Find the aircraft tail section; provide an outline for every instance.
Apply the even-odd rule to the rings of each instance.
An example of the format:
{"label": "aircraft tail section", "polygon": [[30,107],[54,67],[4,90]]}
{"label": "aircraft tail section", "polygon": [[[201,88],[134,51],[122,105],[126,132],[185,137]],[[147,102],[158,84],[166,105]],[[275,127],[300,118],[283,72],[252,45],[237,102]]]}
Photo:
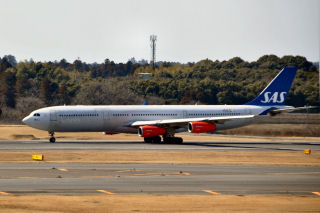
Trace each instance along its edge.
{"label": "aircraft tail section", "polygon": [[285,68],[280,71],[280,72],[268,85],[255,99],[245,105],[271,106],[274,105],[284,105],[285,103],[286,98],[290,89],[298,68],[296,67],[285,67]]}

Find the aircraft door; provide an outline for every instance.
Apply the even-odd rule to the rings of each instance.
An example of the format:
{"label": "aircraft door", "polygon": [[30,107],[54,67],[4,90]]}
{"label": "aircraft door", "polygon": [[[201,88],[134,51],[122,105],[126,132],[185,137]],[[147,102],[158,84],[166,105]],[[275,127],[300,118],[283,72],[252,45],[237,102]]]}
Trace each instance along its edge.
{"label": "aircraft door", "polygon": [[250,109],[245,109],[245,114],[248,115],[252,114],[252,110]]}
{"label": "aircraft door", "polygon": [[188,116],[188,114],[186,110],[183,110],[183,118],[187,118]]}
{"label": "aircraft door", "polygon": [[57,121],[57,116],[56,111],[52,111],[54,110],[50,111],[50,121]]}
{"label": "aircraft door", "polygon": [[50,119],[49,123],[49,127],[50,131],[55,131],[57,127],[58,123],[57,122],[57,115],[56,111],[52,110],[50,110],[50,112],[49,119]]}
{"label": "aircraft door", "polygon": [[110,115],[111,115],[109,110],[107,111],[103,111],[103,124],[105,129],[108,129],[109,128],[111,124],[110,119]]}
{"label": "aircraft door", "polygon": [[110,120],[110,112],[108,111],[104,111],[103,114],[104,121],[106,121]]}

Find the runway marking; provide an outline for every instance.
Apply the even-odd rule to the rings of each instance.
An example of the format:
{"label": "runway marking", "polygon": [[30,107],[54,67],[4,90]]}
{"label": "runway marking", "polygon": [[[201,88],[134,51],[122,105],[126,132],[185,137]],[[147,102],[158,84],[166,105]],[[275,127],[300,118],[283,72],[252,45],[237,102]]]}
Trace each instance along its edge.
{"label": "runway marking", "polygon": [[188,176],[192,174],[185,172],[163,172],[159,173],[153,172],[155,173],[142,173],[132,174],[135,176],[174,176],[181,175]]}
{"label": "runway marking", "polygon": [[274,173],[270,172],[272,173],[266,173],[268,174],[283,175],[292,175],[307,174],[312,174],[310,175],[315,174],[320,174],[320,172],[297,172],[293,173],[295,172],[289,173],[291,172],[285,173],[286,172],[280,173]]}
{"label": "runway marking", "polygon": [[119,173],[128,172],[133,172],[144,171],[141,169],[126,169],[128,170],[123,170],[115,171]]}
{"label": "runway marking", "polygon": [[67,172],[69,170],[64,168],[60,168],[57,170]]}
{"label": "runway marking", "polygon": [[203,190],[201,191],[206,192],[210,194],[216,195],[220,195],[220,193],[209,190]]}
{"label": "runway marking", "polygon": [[188,176],[192,174],[187,172],[183,172],[179,174],[183,175]]}
{"label": "runway marking", "polygon": [[132,174],[135,176],[167,176],[171,174],[166,173],[168,174],[164,173],[140,173],[138,174]]}
{"label": "runway marking", "polygon": [[104,193],[110,195],[116,194],[105,190],[96,190],[99,192]]}
{"label": "runway marking", "polygon": [[83,178],[107,178],[112,177],[114,176],[80,176]]}
{"label": "runway marking", "polygon": [[18,177],[21,179],[36,179],[36,177]]}
{"label": "runway marking", "polygon": [[10,195],[9,193],[0,191],[1,196],[2,195],[7,195],[5,196]]}
{"label": "runway marking", "polygon": [[311,192],[314,194],[320,196],[320,192]]}

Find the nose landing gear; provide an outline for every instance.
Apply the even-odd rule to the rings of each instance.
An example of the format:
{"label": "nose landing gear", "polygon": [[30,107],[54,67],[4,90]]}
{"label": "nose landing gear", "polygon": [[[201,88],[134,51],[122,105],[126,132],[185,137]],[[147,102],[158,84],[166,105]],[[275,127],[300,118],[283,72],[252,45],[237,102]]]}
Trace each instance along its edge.
{"label": "nose landing gear", "polygon": [[54,132],[49,132],[50,136],[49,142],[51,143],[55,143],[56,140],[54,136]]}

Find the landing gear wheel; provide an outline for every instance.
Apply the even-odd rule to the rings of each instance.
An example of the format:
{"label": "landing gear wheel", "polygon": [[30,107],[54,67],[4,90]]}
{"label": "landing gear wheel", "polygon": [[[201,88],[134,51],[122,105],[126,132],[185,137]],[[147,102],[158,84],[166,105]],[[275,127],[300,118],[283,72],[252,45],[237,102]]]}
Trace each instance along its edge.
{"label": "landing gear wheel", "polygon": [[49,142],[51,143],[55,143],[56,140],[54,136],[54,132],[49,132],[50,136]]}
{"label": "landing gear wheel", "polygon": [[145,143],[161,143],[161,137],[159,136],[154,136],[156,137],[152,137],[144,138]]}
{"label": "landing gear wheel", "polygon": [[55,139],[56,138],[52,137],[49,139],[50,143],[55,143]]}
{"label": "landing gear wheel", "polygon": [[160,136],[156,136],[155,138],[154,136],[153,143],[155,143],[160,144],[161,142],[161,137]]}
{"label": "landing gear wheel", "polygon": [[183,143],[183,139],[180,137],[175,137],[175,143],[178,144],[182,144]]}
{"label": "landing gear wheel", "polygon": [[147,143],[151,143],[152,139],[151,141],[151,138],[144,138],[144,142]]}
{"label": "landing gear wheel", "polygon": [[180,137],[164,137],[163,140],[164,143],[169,144],[181,144],[183,143],[183,139]]}

